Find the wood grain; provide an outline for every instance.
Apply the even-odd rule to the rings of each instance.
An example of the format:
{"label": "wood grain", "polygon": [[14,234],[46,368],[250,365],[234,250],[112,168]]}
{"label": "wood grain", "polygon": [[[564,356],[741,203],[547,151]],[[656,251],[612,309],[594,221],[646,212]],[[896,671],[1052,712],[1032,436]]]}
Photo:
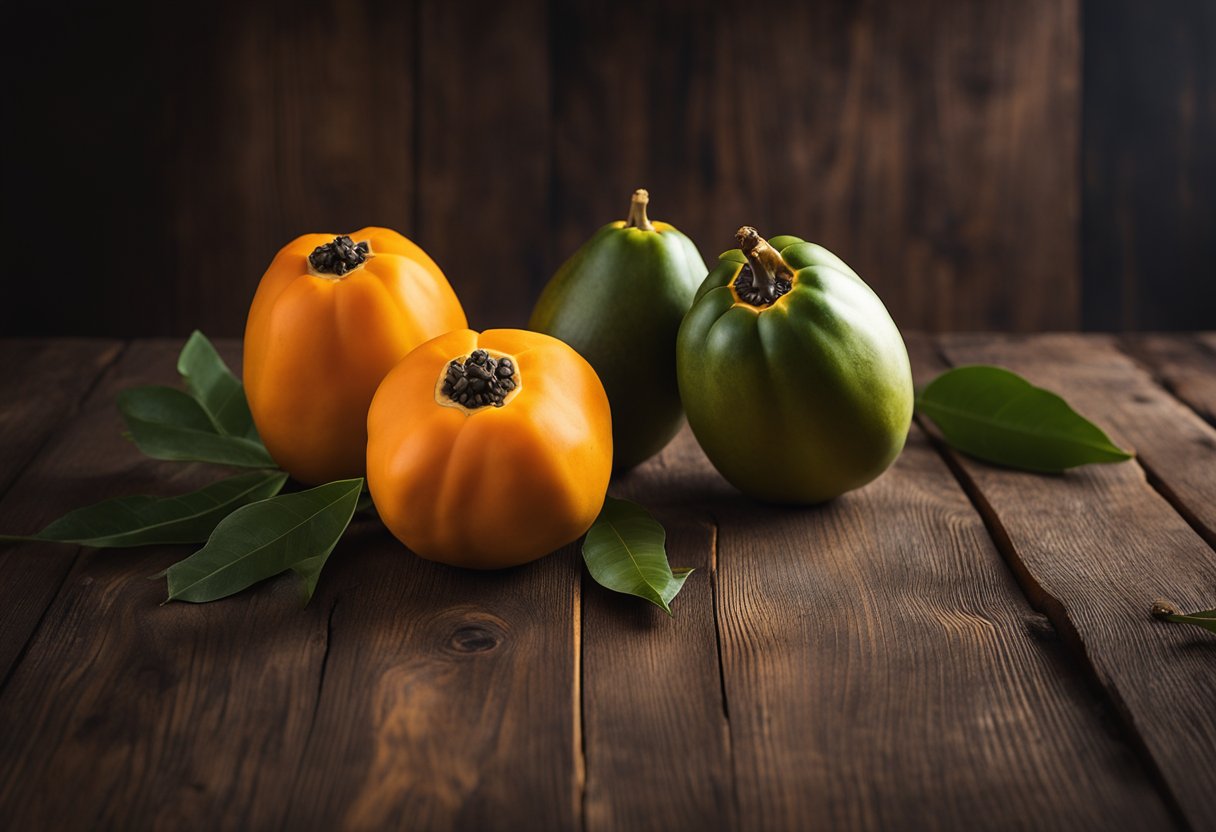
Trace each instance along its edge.
{"label": "wood grain", "polygon": [[1111,718],[1076,672],[1050,624],[1031,610],[973,508],[916,429],[894,468],[865,488],[823,506],[799,511],[758,506],[739,499],[713,509],[718,523],[719,625],[741,816],[757,829],[791,829],[814,817],[830,828],[1169,828],[1174,822],[1128,742],[1106,728]]}
{"label": "wood grain", "polygon": [[[123,424],[113,400],[120,389],[138,384],[162,382],[171,377],[179,344],[141,343],[127,350],[120,361],[109,370],[80,406],[79,415],[71,419],[48,443],[11,486],[0,503],[0,527],[7,533],[22,534],[35,532],[70,509],[122,494],[185,492],[201,484],[199,469],[188,466],[174,466],[147,460],[122,436]],[[0,606],[5,622],[0,631],[0,679],[6,677],[73,564],[78,550],[70,545],[21,543],[0,545],[0,589]],[[82,360],[85,377],[98,370]]]}
{"label": "wood grain", "polygon": [[[1153,490],[1136,462],[1081,468],[1053,478],[992,467],[958,455],[956,462],[1036,608],[1045,611],[1087,663],[1147,752],[1192,828],[1206,828],[1216,816],[1216,769],[1196,762],[1207,759],[1216,745],[1216,713],[1209,704],[1216,685],[1216,644],[1203,631],[1188,632],[1156,622],[1148,614],[1148,606],[1161,597],[1188,611],[1216,607],[1216,554],[1160,494]],[[1071,404],[1118,438],[1131,425],[1123,409],[1143,407],[1148,421],[1162,408],[1171,413],[1188,412],[1147,393],[1148,402],[1125,402],[1125,385],[1110,377],[1111,366],[1125,373],[1130,363],[1107,345],[1064,336],[980,339],[968,336],[944,336],[943,355],[951,363],[998,363],[1024,375],[1032,382],[1065,392]],[[1152,450],[1169,447],[1169,428],[1165,437],[1139,448],[1151,466]],[[1175,431],[1183,438],[1196,427],[1183,422]],[[1171,483],[1176,475],[1166,469],[1160,475]]]}
{"label": "wood grain", "polygon": [[663,453],[614,483],[610,494],[644,504],[666,528],[668,561],[675,567],[695,568],[672,605],[674,618],[637,599],[609,592],[584,573],[582,589],[582,700],[585,764],[584,826],[588,831],[738,828],[728,721],[722,696],[714,604],[716,530],[705,507],[692,504],[675,479],[665,473],[675,469],[697,477],[695,464],[681,464],[701,453],[687,429]]}
{"label": "wood grain", "polygon": [[1118,342],[1123,349],[1149,368],[1155,379],[1175,396],[1197,412],[1212,425],[1216,426],[1216,339],[1206,344],[1203,334],[1197,336],[1127,335]]}
{"label": "wood grain", "polygon": [[1216,472],[1216,429],[1160,387],[1107,337],[1060,334],[1022,337],[951,335],[942,337],[948,352],[965,355],[961,362],[1002,363],[1015,360],[1019,372],[1026,370],[1050,389],[1061,391],[1077,406],[1084,401],[1088,413],[1098,415],[1111,430],[1117,444],[1134,452],[1153,486],[1190,522],[1209,544],[1216,546]]}
{"label": "wood grain", "polygon": [[573,546],[527,566],[501,572],[476,572],[440,566],[416,558],[375,523],[368,523],[343,542],[347,556],[327,574],[318,601],[333,609],[324,672],[311,737],[293,790],[280,796],[288,808],[286,828],[409,829],[576,829],[578,808],[575,803],[576,625],[579,563]]}
{"label": "wood grain", "polygon": [[1210,232],[1216,225],[1216,66],[1216,9],[1209,3],[1169,0],[1149,5],[1130,0],[1084,4],[1083,239],[1084,328],[1125,330],[1212,329],[1216,322],[1216,237]]}
{"label": "wood grain", "polygon": [[279,248],[304,232],[346,233],[368,225],[388,226],[408,235],[415,235],[415,3],[377,0],[338,3],[304,0],[284,6],[226,1],[206,13],[179,94],[199,96],[183,109],[217,128],[204,129],[174,121],[167,187],[174,259],[174,331],[184,333],[198,327],[212,335],[239,335],[260,277]]}
{"label": "wood grain", "polygon": [[[190,552],[190,547],[79,551],[73,546],[19,545],[0,551],[0,608],[5,610],[1,659],[6,671],[28,639],[28,646],[0,694],[0,816],[13,828],[153,828],[201,824],[216,828],[273,826],[286,808],[265,794],[287,793],[309,726],[325,644],[325,607],[300,608],[298,588],[284,580],[214,605],[162,605],[165,583],[147,578]],[[145,460],[121,435],[121,423],[113,403],[116,391],[130,385],[170,381],[180,343],[135,343],[92,394],[78,417],[37,459],[0,504],[5,529],[20,523],[35,528],[72,507],[121,494],[183,492],[216,478],[215,469]]]}
{"label": "wood grain", "polygon": [[438,0],[420,0],[417,47],[419,58],[419,111],[423,116],[418,128],[418,241],[435,258],[459,294],[472,328],[478,330],[525,325],[533,302],[554,269],[548,258],[550,161],[548,6],[540,0],[476,4],[475,26],[464,6]]}
{"label": "wood grain", "polygon": [[654,217],[669,220],[693,237],[708,258],[733,245],[734,229],[751,223],[767,234],[793,233],[818,241],[840,254],[875,287],[902,326],[921,328],[1070,328],[1079,323],[1077,160],[1080,46],[1076,3],[1041,0],[1014,10],[998,4],[939,2],[918,5],[766,2],[742,12],[683,3],[558,5],[555,73],[557,260],[564,259],[600,225],[622,217],[630,189],[650,188]]}
{"label": "wood grain", "polygon": [[[143,1],[104,11],[82,0],[65,0],[51,9],[29,1],[9,4],[10,44],[0,58],[8,75],[28,79],[11,90],[10,112],[22,121],[1,161],[4,243],[15,252],[49,239],[62,272],[47,280],[13,281],[17,302],[0,306],[0,330],[18,334],[184,335],[197,326],[215,336],[240,334],[252,291],[275,250],[300,233],[386,223],[416,238],[448,271],[477,327],[522,324],[544,280],[597,227],[621,216],[633,187],[651,188],[655,215],[675,222],[713,258],[745,221],[769,233],[796,231],[836,250],[877,288],[901,325],[936,329],[1066,329],[1080,324],[1079,229],[1082,55],[1078,1],[803,3],[769,0],[740,8],[680,0],[583,4],[355,0],[344,2],[168,4]],[[1123,62],[1112,75],[1091,62],[1086,74],[1101,98],[1085,105],[1087,132],[1086,310],[1119,293],[1126,274],[1109,256],[1132,260],[1146,318],[1175,326],[1210,307],[1211,242],[1200,232],[1211,225],[1210,172],[1212,61],[1191,49],[1209,30],[1210,12],[1171,0],[1167,36],[1139,46],[1139,20],[1155,16],[1118,3],[1103,54],[1121,56],[1124,45],[1173,59],[1146,89],[1138,81],[1156,61]],[[1167,117],[1125,123],[1127,96]],[[1105,6],[1086,9],[1086,29],[1099,39]],[[1103,313],[1087,314],[1091,325],[1116,325]]]}
{"label": "wood grain", "polygon": [[2,339],[0,343],[0,365],[6,369],[0,379],[0,497],[4,493],[57,429],[77,412],[82,399],[121,352],[122,343],[107,340]]}

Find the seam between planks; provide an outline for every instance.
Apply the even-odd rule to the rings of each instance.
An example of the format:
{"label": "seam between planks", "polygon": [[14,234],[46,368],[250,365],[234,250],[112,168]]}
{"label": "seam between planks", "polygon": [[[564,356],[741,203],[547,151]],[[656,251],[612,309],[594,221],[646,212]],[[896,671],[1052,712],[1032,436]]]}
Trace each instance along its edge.
{"label": "seam between planks", "polygon": [[[929,427],[919,412],[914,418],[934,449],[943,460],[982,521],[999,554],[1032,608],[1044,615],[1060,635],[1066,648],[1082,665],[1084,674],[1095,688],[1095,695],[1109,707],[1117,718],[1123,738],[1144,766],[1150,778],[1160,793],[1168,812],[1181,829],[1192,830],[1181,804],[1147,744],[1137,729],[1134,717],[1115,685],[1098,671],[1079,632],[1073,623],[1063,602],[1043,588],[1022,560],[998,515],[979,487],[962,466],[955,453]],[[935,354],[947,366],[953,366],[935,337],[932,341]],[[1139,464],[1138,457],[1128,462]]]}
{"label": "seam between planks", "polygon": [[1154,468],[1148,464],[1137,454],[1134,461],[1141,467],[1145,475],[1146,482],[1173,508],[1209,547],[1216,551],[1216,532],[1209,530],[1158,474]]}
{"label": "seam between planks", "polygon": [[[1148,464],[1137,451],[1136,462],[1144,472],[1144,479],[1178,514],[1210,548],[1216,550],[1216,533],[1206,527],[1159,475],[1153,466]],[[1198,417],[1201,422],[1216,428],[1216,423],[1210,421],[1178,393],[1177,387],[1150,362],[1141,358],[1134,350],[1128,349],[1125,338],[1114,338],[1114,344],[1117,349],[1148,375],[1151,381],[1185,409]],[[1185,340],[1204,352],[1207,352],[1207,344],[1197,338],[1189,337]]]}
{"label": "seam between planks", "polygon": [[[1128,344],[1125,336],[1111,339],[1115,349],[1130,359],[1134,364],[1142,369],[1156,385],[1164,390],[1177,402],[1205,423],[1216,427],[1216,422],[1195,408],[1184,398],[1178,394],[1176,386],[1152,363],[1145,359],[1132,348]],[[1202,340],[1192,336],[1185,340],[1203,352],[1212,352]]]}
{"label": "seam between planks", "polygon": [[26,471],[40,456],[53,439],[59,436],[79,413],[82,406],[112,370],[127,351],[131,343],[130,341],[121,341],[112,358],[100,367],[92,380],[78,396],[73,400],[52,430],[47,433],[14,474],[9,484],[0,493],[1,501],[16,485]]}
{"label": "seam between planks", "polygon": [[716,514],[711,512],[709,516],[712,535],[711,544],[709,573],[716,653],[717,660],[725,745],[729,767],[732,822],[737,826],[740,821],[740,803],[738,791],[738,780],[726,679],[723,652],[722,625],[719,608],[719,578],[718,574],[719,534],[719,522]]}
{"label": "seam between planks", "polygon": [[586,803],[587,797],[587,770],[586,737],[584,729],[585,716],[584,712],[585,702],[583,675],[582,605],[581,598],[585,571],[580,562],[577,577],[574,583],[572,624],[573,680],[572,736],[574,769],[573,774],[573,805],[575,827],[585,832],[587,825]]}
{"label": "seam between planks", "polygon": [[[324,686],[327,675],[328,661],[332,650],[334,613],[342,596],[336,595],[330,606],[326,618],[325,643],[318,675],[318,679],[314,704],[308,727],[300,753],[296,761],[296,769],[288,789],[284,794],[291,796],[296,794],[304,769],[304,762],[308,757],[308,752],[311,746],[319,713],[322,705]],[[289,811],[285,809],[281,829],[286,829],[287,819]]]}
{"label": "seam between planks", "polygon": [[[1210,547],[1216,550],[1216,533],[1206,527],[1160,476],[1152,465],[1146,463],[1143,457],[1138,452],[1134,460],[1143,470],[1147,482],[1187,523]],[[1174,401],[1205,423],[1216,426],[1178,394],[1176,387],[1152,364],[1142,358],[1129,348],[1124,338],[1112,339],[1116,349],[1144,371],[1155,385],[1161,389]],[[1208,346],[1200,340],[1189,336],[1187,341],[1201,350],[1206,351]]]}

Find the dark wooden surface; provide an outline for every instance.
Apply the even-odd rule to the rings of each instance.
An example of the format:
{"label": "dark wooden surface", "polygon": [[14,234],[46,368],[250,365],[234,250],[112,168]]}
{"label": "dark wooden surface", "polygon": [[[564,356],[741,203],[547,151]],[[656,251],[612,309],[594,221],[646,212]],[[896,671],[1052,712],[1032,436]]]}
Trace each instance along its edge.
{"label": "dark wooden surface", "polygon": [[[1216,555],[1211,540],[1216,431],[1210,421],[1216,338],[1203,334],[1114,339],[1106,336],[912,336],[907,340],[920,381],[953,363],[1000,362],[1055,390],[1139,455],[1136,461],[1046,477],[993,468],[946,450],[929,426],[916,425],[897,465],[871,485],[821,507],[793,511],[752,504],[721,481],[686,431],[658,457],[612,485],[614,493],[646,503],[666,525],[672,564],[695,567],[669,618],[638,601],[608,592],[584,575],[575,545],[529,566],[493,574],[458,571],[416,559],[372,520],[359,520],[333,553],[313,602],[302,609],[291,580],[275,580],[220,603],[162,605],[164,584],[148,577],[189,552],[180,546],[111,551],[22,544],[0,547],[0,825],[4,828],[513,829],[1211,829],[1216,827],[1216,640],[1199,630],[1151,621],[1147,608],[1159,597],[1191,610],[1216,606]],[[178,342],[39,341],[0,340],[1,531],[29,532],[71,507],[121,493],[185,491],[215,476],[207,467],[145,461],[122,437],[112,399],[123,386],[171,380]]]}
{"label": "dark wooden surface", "polygon": [[902,327],[933,330],[1168,329],[1216,327],[1216,49],[1216,12],[1212,3],[1056,0],[754,1],[743,6],[678,0],[572,3],[406,0],[175,3],[3,0],[5,30],[6,111],[21,127],[8,131],[0,165],[0,242],[21,256],[22,280],[9,280],[0,333],[30,335],[239,335],[256,283],[277,248],[301,233],[386,224],[414,237],[447,270],[476,328],[523,324],[543,282],[600,225],[623,217],[633,188],[651,189],[653,214],[686,230],[708,259],[729,247],[740,224],[808,237],[836,251],[877,289]]}

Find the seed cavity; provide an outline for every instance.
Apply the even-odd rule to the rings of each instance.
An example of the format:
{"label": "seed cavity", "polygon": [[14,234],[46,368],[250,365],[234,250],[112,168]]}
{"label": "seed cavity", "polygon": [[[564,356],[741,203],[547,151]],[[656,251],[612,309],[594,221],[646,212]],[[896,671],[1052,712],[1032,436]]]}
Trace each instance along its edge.
{"label": "seed cavity", "polygon": [[308,260],[314,270],[319,274],[330,274],[341,276],[363,264],[370,255],[370,244],[366,241],[355,243],[349,235],[339,235],[331,242],[317,247],[309,256]]}
{"label": "seed cavity", "polygon": [[483,349],[474,350],[465,360],[454,359],[448,363],[439,392],[451,401],[471,410],[487,406],[502,407],[508,395],[519,386],[516,366],[510,357],[503,356],[496,359]]}
{"label": "seed cavity", "polygon": [[756,284],[754,271],[751,264],[744,264],[733,283],[735,294],[742,300],[754,306],[767,306],[791,290],[792,282],[787,278],[780,276],[776,277],[769,292],[765,291],[765,286]]}

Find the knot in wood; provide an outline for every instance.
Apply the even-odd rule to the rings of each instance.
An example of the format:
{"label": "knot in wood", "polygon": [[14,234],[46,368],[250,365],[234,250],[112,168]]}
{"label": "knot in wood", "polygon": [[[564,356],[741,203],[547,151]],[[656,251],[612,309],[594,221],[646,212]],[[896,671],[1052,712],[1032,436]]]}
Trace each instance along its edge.
{"label": "knot in wood", "polygon": [[482,624],[466,624],[458,627],[451,635],[450,644],[455,651],[463,653],[470,653],[485,652],[493,649],[499,645],[502,639],[500,633]]}

